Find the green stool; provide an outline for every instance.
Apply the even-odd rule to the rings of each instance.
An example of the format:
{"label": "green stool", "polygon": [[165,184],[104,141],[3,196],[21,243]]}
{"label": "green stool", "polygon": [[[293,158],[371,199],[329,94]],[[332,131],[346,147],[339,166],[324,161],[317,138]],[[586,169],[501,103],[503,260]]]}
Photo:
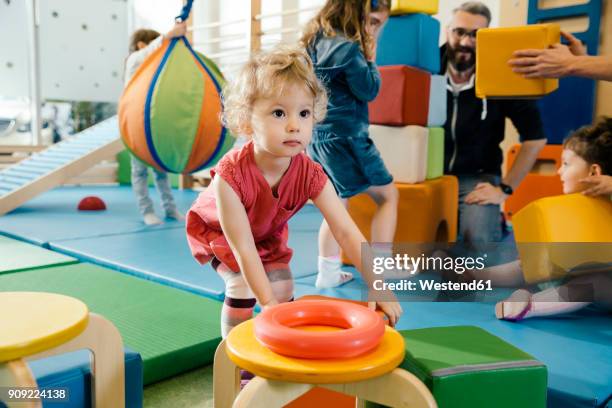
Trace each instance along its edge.
{"label": "green stool", "polygon": [[[547,385],[547,370],[545,365],[526,353],[497,337],[480,328],[471,326],[454,326],[400,331],[406,342],[406,356],[400,367],[412,373],[428,386],[440,408],[509,408],[546,407]],[[368,402],[368,407],[380,406]]]}

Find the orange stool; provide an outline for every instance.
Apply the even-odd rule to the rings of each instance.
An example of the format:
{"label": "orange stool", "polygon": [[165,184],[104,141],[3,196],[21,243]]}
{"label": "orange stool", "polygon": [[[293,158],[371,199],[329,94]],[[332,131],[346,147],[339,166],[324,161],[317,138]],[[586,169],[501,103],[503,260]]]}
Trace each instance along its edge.
{"label": "orange stool", "polygon": [[[561,165],[561,161],[562,145],[546,145],[540,153],[533,168],[523,180],[512,196],[507,199],[504,205],[505,218],[509,220],[515,214],[528,204],[538,199],[546,197],[559,195],[563,194],[562,184],[559,176],[557,172]],[[508,151],[506,171],[510,170],[520,150],[521,145],[515,145]]]}
{"label": "orange stool", "polygon": [[[406,184],[396,183],[400,196],[399,200],[397,226],[394,241],[396,243],[421,243],[452,242],[456,241],[457,231],[458,203],[458,182],[455,176],[447,175],[436,179],[428,180],[419,184]],[[376,206],[372,199],[365,194],[360,194],[348,200],[348,212],[366,238],[370,241],[371,233],[371,222]],[[350,263],[344,255],[343,262]]]}

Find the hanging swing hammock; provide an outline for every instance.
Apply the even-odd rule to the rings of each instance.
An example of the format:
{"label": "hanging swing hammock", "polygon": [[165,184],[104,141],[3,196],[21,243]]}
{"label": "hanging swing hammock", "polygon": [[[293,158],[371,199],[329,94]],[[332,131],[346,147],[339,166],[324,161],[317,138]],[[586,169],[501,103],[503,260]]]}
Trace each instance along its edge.
{"label": "hanging swing hammock", "polygon": [[[221,123],[220,116],[222,109],[221,90],[225,83],[223,75],[212,61],[193,49],[185,37],[164,40],[162,46],[144,61],[126,87],[119,102],[119,124],[122,138],[126,146],[137,158],[150,166],[167,172],[188,174],[213,166],[234,144],[235,139]],[[188,18],[193,0],[188,0],[177,20],[184,21]]]}

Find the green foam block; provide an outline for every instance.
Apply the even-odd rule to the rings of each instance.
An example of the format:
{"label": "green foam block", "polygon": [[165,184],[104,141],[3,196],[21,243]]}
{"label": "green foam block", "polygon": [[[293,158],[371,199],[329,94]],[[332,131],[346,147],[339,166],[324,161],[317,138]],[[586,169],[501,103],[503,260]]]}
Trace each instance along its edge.
{"label": "green foam block", "polygon": [[45,249],[41,247],[16,240],[6,237],[0,235],[0,274],[16,272],[33,269],[49,267],[49,266],[70,264],[79,262],[75,258]]}
{"label": "green foam block", "polygon": [[440,407],[468,407],[472,408],[487,407],[509,408],[514,407],[546,407],[547,383],[547,370],[545,365],[521,350],[480,328],[471,326],[456,326],[400,331],[406,342],[406,357],[401,367],[413,373],[425,383],[431,391]]}
{"label": "green foam block", "polygon": [[427,179],[434,179],[442,176],[444,171],[444,144],[445,134],[443,128],[433,127],[435,128],[429,128],[428,146]]}
{"label": "green foam block", "polygon": [[115,324],[121,334],[125,345],[141,354],[144,368],[144,384],[149,384],[204,365],[212,363],[215,350],[220,340],[220,315],[222,304],[213,300],[90,264],[83,263],[71,265],[0,275],[0,287],[4,291],[40,291],[58,293],[81,299],[91,311],[104,316]]}

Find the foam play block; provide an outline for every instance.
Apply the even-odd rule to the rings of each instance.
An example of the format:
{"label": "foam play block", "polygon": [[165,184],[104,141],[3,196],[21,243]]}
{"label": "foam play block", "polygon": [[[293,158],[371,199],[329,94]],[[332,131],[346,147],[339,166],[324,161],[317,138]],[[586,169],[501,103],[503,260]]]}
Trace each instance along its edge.
{"label": "foam play block", "polygon": [[428,117],[430,94],[430,82],[431,74],[423,70],[403,65],[394,65],[379,67],[382,81],[379,93],[375,100],[369,103],[369,118],[371,124],[394,126],[402,126],[413,125],[426,126],[428,122]]}
{"label": "foam play block", "polygon": [[[395,243],[419,243],[452,242],[456,241],[457,229],[458,195],[458,182],[456,177],[447,175],[436,179],[426,181],[419,184],[406,184],[396,183],[400,197],[398,205],[398,215],[396,232],[394,240]],[[368,241],[371,235],[371,222],[376,206],[372,199],[364,193],[348,199],[348,210],[351,216]]]}
{"label": "foam play block", "polygon": [[546,49],[552,45],[560,42],[560,26],[556,24],[539,24],[528,26],[480,29],[477,34],[477,43],[478,51],[476,59],[476,95],[481,98],[530,97],[540,97],[550,93],[558,88],[558,79],[528,79],[514,72],[508,64],[508,60],[512,59],[513,52],[522,49]]}
{"label": "foam play block", "polygon": [[[561,155],[563,149],[561,145],[546,145],[540,152],[536,161],[533,167],[515,191],[504,203],[504,211],[507,219],[511,220],[514,214],[515,214],[528,204],[538,199],[551,196],[555,196],[563,194],[563,189],[561,180],[557,172],[561,165]],[[520,151],[521,145],[514,145],[508,152],[506,158],[506,172],[510,171]]]}
{"label": "foam play block", "polygon": [[[29,365],[40,388],[67,388],[69,395],[68,401],[61,403],[61,408],[87,408],[92,407],[91,398],[91,376],[90,353],[85,350],[68,353],[42,359],[30,361]],[[132,350],[125,349],[125,408],[141,408],[143,404],[143,366],[141,356]],[[51,407],[60,406],[59,404],[49,403]],[[42,404],[47,407],[47,402]]]}
{"label": "foam play block", "polygon": [[522,265],[525,280],[529,283],[534,283],[563,277],[572,269],[579,267],[587,267],[593,264],[612,264],[612,202],[608,197],[592,198],[578,193],[540,199],[530,204],[513,216],[514,233]]}
{"label": "foam play block", "polygon": [[395,182],[402,183],[419,183],[426,179],[427,171],[428,128],[416,126],[395,127],[371,125],[369,129],[370,136],[378,149],[387,168],[393,176]]}
{"label": "foam play block", "polygon": [[447,81],[445,76],[437,75],[432,75],[430,79],[429,105],[428,110],[427,127],[443,127],[447,119]]}
{"label": "foam play block", "polygon": [[439,127],[433,127],[428,129],[429,131],[428,138],[427,161],[427,170],[426,179],[432,179],[437,178],[442,176],[444,171],[444,146],[445,136],[444,129]]}
{"label": "foam play block", "polygon": [[438,0],[391,0],[391,9],[390,11],[391,15],[396,15],[418,13],[426,13],[424,14],[434,15],[438,13]]}
{"label": "foam play block", "polygon": [[405,340],[406,348],[406,357],[401,367],[411,372],[427,385],[440,408],[461,407],[482,408],[494,406],[499,408],[530,407],[546,408],[547,386],[547,369],[545,365],[527,353],[482,329],[474,326],[452,326],[400,331]]}
{"label": "foam play block", "polygon": [[386,24],[378,41],[376,62],[379,66],[392,65],[406,65],[422,69],[436,75],[440,69],[440,56],[438,44],[440,32],[440,22],[427,14],[418,13],[391,17]]}

